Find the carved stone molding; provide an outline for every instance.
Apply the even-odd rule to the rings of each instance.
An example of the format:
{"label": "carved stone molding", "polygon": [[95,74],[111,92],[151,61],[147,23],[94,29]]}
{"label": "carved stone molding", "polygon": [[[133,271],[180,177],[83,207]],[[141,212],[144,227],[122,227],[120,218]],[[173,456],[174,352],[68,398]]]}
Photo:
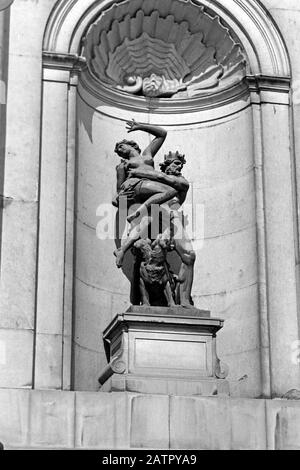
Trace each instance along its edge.
{"label": "carved stone molding", "polygon": [[254,76],[248,76],[247,79],[248,86],[251,97],[251,102],[257,104],[268,103],[286,105],[286,106],[290,105],[290,101],[291,79],[286,77],[276,77],[260,75]]}
{"label": "carved stone molding", "polygon": [[[189,116],[193,119],[199,120],[199,115],[195,116],[199,111],[206,112],[217,111],[219,118],[223,113],[220,108],[224,108],[225,116],[227,112],[225,108],[229,106],[234,106],[234,112],[238,111],[249,105],[249,89],[246,78],[241,82],[236,84],[229,88],[217,91],[211,90],[205,94],[201,94],[192,98],[178,99],[176,95],[171,99],[159,98],[151,98],[123,92],[116,89],[104,86],[100,87],[94,78],[92,80],[86,69],[81,73],[79,87],[79,93],[82,99],[95,109],[105,107],[105,112],[110,116],[120,117],[121,109],[125,112],[138,112],[148,114],[150,110],[152,115],[164,115],[169,116],[169,123],[173,122],[173,114],[176,123],[178,120],[178,114]],[[233,112],[231,109],[229,113]]]}
{"label": "carved stone molding", "polygon": [[72,71],[72,72],[76,71],[78,72],[82,70],[86,67],[86,59],[75,54],[61,54],[52,52],[44,51],[43,54],[43,64],[44,68]]}
{"label": "carved stone molding", "polygon": [[229,396],[229,383],[222,377],[226,375],[219,366],[219,361],[216,357],[216,336],[219,330],[223,328],[224,321],[219,319],[211,318],[209,311],[202,311],[195,308],[187,309],[179,306],[169,307],[131,306],[125,313],[117,315],[103,332],[103,336],[108,364],[100,373],[99,381],[102,392],[121,391],[128,391],[136,393],[142,393],[195,396]]}
{"label": "carved stone molding", "polygon": [[63,54],[45,51],[43,53],[43,79],[49,81],[70,83],[68,84],[76,86],[78,85],[78,77],[82,71],[86,68],[86,59],[75,54]]}
{"label": "carved stone molding", "polygon": [[98,379],[99,384],[102,385],[114,374],[118,374],[121,375],[125,373],[127,369],[126,364],[124,360],[122,360],[123,352],[122,350],[118,355],[112,358],[108,364],[101,373],[100,377]]}
{"label": "carved stone molding", "polygon": [[223,362],[217,357],[216,359],[215,368],[215,376],[219,379],[225,379],[228,377],[229,373],[229,369],[228,365]]}
{"label": "carved stone molding", "polygon": [[291,79],[286,77],[257,75],[251,77],[251,75],[247,77],[247,82],[249,86],[249,90],[258,92],[259,91],[269,91],[288,94],[290,91]]}
{"label": "carved stone molding", "polygon": [[127,0],[116,4],[104,11],[93,25],[89,29],[84,40],[83,55],[86,56],[89,72],[100,83],[130,93],[143,95],[149,97],[167,97],[188,98],[211,89],[226,88],[242,80],[246,73],[246,56],[240,43],[231,31],[226,27],[218,16],[209,14],[203,7],[197,6],[190,1],[176,0],[155,1],[137,0]]}

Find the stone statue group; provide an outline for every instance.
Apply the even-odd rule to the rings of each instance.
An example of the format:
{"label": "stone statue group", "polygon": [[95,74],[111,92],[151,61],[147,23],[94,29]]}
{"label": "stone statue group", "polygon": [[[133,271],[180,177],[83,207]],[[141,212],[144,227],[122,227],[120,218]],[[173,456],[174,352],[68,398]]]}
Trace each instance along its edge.
{"label": "stone statue group", "polygon": [[[130,224],[130,229],[127,237],[115,252],[117,266],[121,268],[127,251],[131,248],[139,267],[139,276],[140,304],[147,305],[172,306],[176,305],[191,308],[193,304],[191,294],[194,273],[195,253],[184,226],[182,214],[180,209],[186,198],[189,188],[189,184],[182,174],[183,167],[186,162],[185,157],[177,151],[168,153],[164,158],[160,171],[154,170],[154,158],[166,139],[167,133],[164,129],[156,126],[137,123],[133,120],[127,123],[128,134],[135,131],[144,131],[155,137],[143,152],[135,141],[124,140],[116,144],[115,151],[122,159],[121,163],[117,166],[117,194],[113,202],[115,206],[126,210],[127,219]],[[177,276],[171,271],[166,257],[170,251],[176,251],[181,260],[181,267]]]}

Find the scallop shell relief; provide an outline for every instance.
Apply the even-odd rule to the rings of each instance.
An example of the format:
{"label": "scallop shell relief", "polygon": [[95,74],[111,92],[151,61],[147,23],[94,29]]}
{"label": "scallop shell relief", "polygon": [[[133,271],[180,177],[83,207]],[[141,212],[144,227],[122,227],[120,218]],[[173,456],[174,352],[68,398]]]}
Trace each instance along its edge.
{"label": "scallop shell relief", "polygon": [[84,43],[83,53],[87,59],[89,73],[100,83],[124,92],[152,97],[166,97],[185,98],[230,87],[243,79],[246,73],[246,56],[241,46],[226,26],[223,25],[219,17],[209,14],[207,10],[191,1],[175,0],[131,0],[116,3],[111,8],[102,13],[97,22],[92,25],[87,34]]}

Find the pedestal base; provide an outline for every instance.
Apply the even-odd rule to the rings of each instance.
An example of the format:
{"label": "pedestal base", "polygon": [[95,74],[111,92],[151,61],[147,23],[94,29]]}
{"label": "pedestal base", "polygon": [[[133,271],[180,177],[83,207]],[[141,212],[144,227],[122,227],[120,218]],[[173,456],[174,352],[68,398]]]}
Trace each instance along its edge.
{"label": "pedestal base", "polygon": [[132,307],[125,313],[117,316],[104,332],[103,336],[109,365],[102,371],[99,380],[102,391],[124,391],[155,394],[182,395],[186,396],[193,395],[206,396],[229,395],[229,385],[225,378],[227,373],[222,373],[220,363],[216,353],[216,333],[223,327],[223,320],[210,318],[210,313],[194,309],[187,309],[180,307],[167,308],[159,307]]}

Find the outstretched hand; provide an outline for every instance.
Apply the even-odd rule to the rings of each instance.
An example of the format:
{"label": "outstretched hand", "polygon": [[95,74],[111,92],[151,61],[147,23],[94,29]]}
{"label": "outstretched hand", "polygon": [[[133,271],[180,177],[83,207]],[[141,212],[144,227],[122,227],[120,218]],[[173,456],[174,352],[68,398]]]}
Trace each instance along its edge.
{"label": "outstretched hand", "polygon": [[137,123],[133,118],[132,121],[127,121],[126,126],[126,128],[128,132],[129,133],[139,130],[140,130],[140,125],[141,124]]}

